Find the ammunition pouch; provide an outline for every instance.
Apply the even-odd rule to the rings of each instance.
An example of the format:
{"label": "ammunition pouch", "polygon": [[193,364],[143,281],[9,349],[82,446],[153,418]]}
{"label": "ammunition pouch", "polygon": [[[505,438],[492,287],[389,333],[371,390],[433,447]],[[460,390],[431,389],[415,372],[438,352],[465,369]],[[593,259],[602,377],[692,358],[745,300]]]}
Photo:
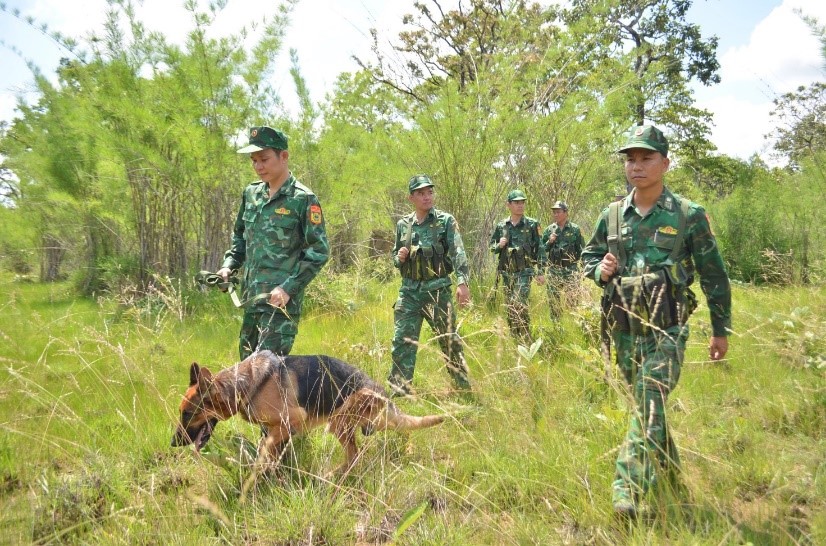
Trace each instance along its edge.
{"label": "ammunition pouch", "polygon": [[517,273],[527,268],[532,266],[532,260],[530,259],[528,249],[524,247],[515,247],[511,248],[505,248],[501,249],[499,254],[498,271],[509,273]]}
{"label": "ammunition pouch", "polygon": [[686,322],[697,306],[696,296],[685,284],[686,279],[681,266],[676,265],[656,272],[642,275],[618,278],[610,298],[610,313],[608,317],[612,328],[636,335],[645,335],[653,330],[663,330]]}
{"label": "ammunition pouch", "polygon": [[553,246],[548,249],[549,261],[551,265],[566,268],[575,264],[577,260],[572,255],[565,251],[565,247]]}
{"label": "ammunition pouch", "polygon": [[433,246],[424,247],[414,246],[411,247],[407,260],[401,265],[400,270],[402,277],[417,281],[425,281],[449,276],[453,270],[452,263],[446,255],[446,250],[440,242]]}
{"label": "ammunition pouch", "polygon": [[402,277],[414,280],[420,280],[420,274],[418,264],[419,260],[418,256],[420,247],[416,246],[411,246],[407,259],[400,265],[400,273]]}

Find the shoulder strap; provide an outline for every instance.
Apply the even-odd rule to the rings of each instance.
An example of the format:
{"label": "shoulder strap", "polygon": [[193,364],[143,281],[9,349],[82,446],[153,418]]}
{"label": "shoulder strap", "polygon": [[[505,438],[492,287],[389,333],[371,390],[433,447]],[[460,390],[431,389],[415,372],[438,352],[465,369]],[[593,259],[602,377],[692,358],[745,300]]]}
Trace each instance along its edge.
{"label": "shoulder strap", "polygon": [[297,180],[295,180],[294,186],[295,188],[300,190],[308,195],[314,195],[314,192],[307,186]]}
{"label": "shoulder strap", "polygon": [[[439,236],[440,234],[437,226],[439,223],[439,218],[436,214],[434,221],[433,219],[430,224],[431,238],[434,246],[434,248],[439,241]],[[449,220],[449,217],[444,217],[444,231],[446,234]]]}
{"label": "shoulder strap", "polygon": [[609,205],[608,218],[607,240],[609,252],[617,258],[617,274],[621,274],[625,266],[626,258],[625,249],[621,239],[622,213],[623,200],[617,202],[613,202]]}
{"label": "shoulder strap", "polygon": [[410,215],[407,224],[407,232],[405,238],[405,242],[404,246],[410,251],[412,239],[412,234],[413,230],[412,229],[415,216],[415,212]]}
{"label": "shoulder strap", "polygon": [[673,264],[677,262],[684,240],[688,214],[689,214],[690,204],[689,200],[681,197],[677,197],[680,203],[677,233],[674,246],[668,258],[669,262]]}

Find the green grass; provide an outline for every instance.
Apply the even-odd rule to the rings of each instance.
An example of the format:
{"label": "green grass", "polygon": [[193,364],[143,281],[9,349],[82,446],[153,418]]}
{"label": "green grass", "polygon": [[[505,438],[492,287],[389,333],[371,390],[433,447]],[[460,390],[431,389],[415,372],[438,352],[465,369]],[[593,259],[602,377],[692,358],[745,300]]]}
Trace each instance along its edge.
{"label": "green grass", "polygon": [[[816,544],[826,542],[826,289],[736,287],[734,334],[727,363],[712,363],[707,358],[708,321],[705,306],[692,318],[692,336],[680,384],[669,400],[670,419],[683,458],[685,491],[661,491],[648,496],[646,518],[629,528],[615,520],[609,503],[614,459],[627,424],[626,399],[613,371],[607,379],[594,340],[595,312],[585,304],[556,327],[547,319],[543,290],[534,287],[532,317],[543,344],[529,361],[505,332],[494,306],[485,306],[483,290],[473,295],[477,306],[459,313],[474,385],[481,399],[478,407],[462,406],[449,392],[450,382],[426,326],[416,376],[419,399],[398,404],[414,415],[445,411],[450,417],[442,427],[406,434],[380,433],[361,440],[365,450],[359,464],[347,477],[322,478],[344,458],[338,443],[320,430],[298,440],[277,474],[259,481],[246,505],[237,500],[260,432],[238,418],[221,424],[203,454],[168,447],[192,360],[217,370],[235,362],[240,318],[224,296],[174,290],[137,305],[109,299],[97,302],[75,298],[68,284],[41,285],[6,282],[0,294],[0,543],[192,544],[473,544]],[[346,359],[381,381],[387,374],[397,280],[381,284],[364,278],[323,276],[302,323],[293,354],[325,353]],[[588,288],[580,301],[593,301]]]}

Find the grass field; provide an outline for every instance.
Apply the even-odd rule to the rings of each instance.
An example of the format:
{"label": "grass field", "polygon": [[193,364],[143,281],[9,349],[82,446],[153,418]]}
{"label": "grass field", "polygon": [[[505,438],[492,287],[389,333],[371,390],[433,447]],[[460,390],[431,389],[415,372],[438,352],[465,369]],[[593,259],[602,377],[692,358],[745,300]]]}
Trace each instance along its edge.
{"label": "grass field", "polygon": [[[692,337],[679,386],[669,400],[669,415],[684,466],[681,492],[658,490],[648,496],[644,516],[632,526],[616,520],[610,505],[615,453],[627,426],[627,397],[613,370],[606,374],[595,343],[596,313],[587,304],[571,310],[559,327],[548,322],[540,288],[534,287],[534,330],[543,343],[534,354],[516,346],[482,293],[475,294],[476,306],[459,314],[478,405],[466,405],[449,392],[450,382],[427,333],[414,380],[420,397],[398,403],[409,414],[444,412],[450,416],[442,426],[409,434],[383,433],[361,439],[365,452],[350,475],[322,478],[344,458],[337,440],[320,430],[296,440],[281,469],[259,482],[246,505],[237,502],[260,432],[238,418],[220,424],[204,452],[168,447],[192,360],[215,371],[235,363],[240,316],[221,293],[202,294],[172,286],[144,301],[77,299],[68,284],[6,283],[0,291],[0,543],[337,545],[352,544],[822,544],[826,542],[826,296],[825,289],[736,287],[734,329],[728,361],[712,364],[706,354],[709,326],[705,305],[692,318]],[[390,365],[389,351],[397,280],[382,284],[371,280],[328,276],[318,280],[317,292],[302,322],[293,354],[324,353],[344,358],[383,382]]]}

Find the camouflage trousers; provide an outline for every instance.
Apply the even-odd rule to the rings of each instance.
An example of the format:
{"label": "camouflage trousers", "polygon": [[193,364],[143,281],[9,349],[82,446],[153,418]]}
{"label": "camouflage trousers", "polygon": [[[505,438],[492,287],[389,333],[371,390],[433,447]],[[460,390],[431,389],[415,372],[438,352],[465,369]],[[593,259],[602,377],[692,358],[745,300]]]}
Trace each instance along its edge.
{"label": "camouflage trousers", "polygon": [[530,327],[529,300],[532,275],[528,274],[502,274],[502,279],[505,297],[505,302],[508,324],[512,334],[519,340],[530,344],[531,338]]}
{"label": "camouflage trousers", "polygon": [[612,332],[613,342],[616,348],[617,362],[627,384],[632,391],[634,403],[627,433],[617,458],[613,486],[613,503],[624,500],[635,502],[643,495],[660,479],[672,477],[679,472],[680,463],[678,452],[667,426],[665,404],[668,396],[678,384],[688,336],[688,326],[674,326],[662,332],[636,336],[626,332]]}
{"label": "camouflage trousers", "polygon": [[446,360],[446,367],[456,386],[461,389],[470,389],[467,366],[463,354],[462,341],[456,330],[456,315],[450,285],[430,291],[426,291],[402,287],[397,300],[394,305],[394,337],[392,343],[392,366],[389,377],[391,385],[407,391],[413,378],[420,335],[423,320],[426,320],[435,334]]}
{"label": "camouflage trousers", "polygon": [[549,267],[546,279],[546,287],[548,295],[549,309],[550,317],[552,321],[559,319],[566,304],[571,304],[575,302],[570,302],[571,294],[575,293],[575,286],[579,282],[580,278],[578,267],[575,265],[567,267],[553,266]]}
{"label": "camouflage trousers", "polygon": [[290,315],[289,319],[283,312],[274,308],[267,309],[252,308],[245,310],[240,335],[239,351],[242,361],[254,351],[266,349],[278,355],[288,355],[292,348],[298,329],[299,315]]}

